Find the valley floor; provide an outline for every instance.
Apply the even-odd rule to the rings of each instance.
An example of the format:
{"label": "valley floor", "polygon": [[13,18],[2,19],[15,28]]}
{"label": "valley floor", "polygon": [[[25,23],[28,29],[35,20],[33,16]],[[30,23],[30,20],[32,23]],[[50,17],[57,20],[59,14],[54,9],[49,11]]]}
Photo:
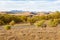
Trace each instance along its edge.
{"label": "valley floor", "polygon": [[60,25],[59,25],[56,27],[45,27],[47,28],[38,27],[32,26],[34,25],[31,26],[27,25],[29,26],[25,25],[16,25],[11,27],[13,28],[10,30],[4,30],[2,26],[0,29],[0,40],[60,40]]}

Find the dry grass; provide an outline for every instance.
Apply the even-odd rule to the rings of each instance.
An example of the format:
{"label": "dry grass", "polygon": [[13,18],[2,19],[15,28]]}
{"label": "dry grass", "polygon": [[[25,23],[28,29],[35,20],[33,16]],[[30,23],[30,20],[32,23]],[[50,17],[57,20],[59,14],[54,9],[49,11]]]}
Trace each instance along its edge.
{"label": "dry grass", "polygon": [[28,28],[30,27],[24,28],[13,28],[10,30],[8,30],[0,29],[0,40],[60,40],[60,26],[59,28],[60,24],[58,27],[52,27],[40,28],[42,27],[38,28],[34,27],[35,28]]}

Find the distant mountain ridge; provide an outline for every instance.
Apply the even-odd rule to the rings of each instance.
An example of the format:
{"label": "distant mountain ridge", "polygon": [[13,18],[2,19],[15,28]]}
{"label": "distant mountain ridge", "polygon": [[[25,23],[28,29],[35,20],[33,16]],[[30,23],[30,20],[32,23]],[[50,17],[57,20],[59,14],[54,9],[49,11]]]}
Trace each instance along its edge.
{"label": "distant mountain ridge", "polygon": [[22,15],[27,14],[25,15],[30,14],[37,15],[44,14],[48,14],[53,12],[42,12],[44,11],[40,12],[32,11],[33,12],[28,11],[18,10],[12,10],[10,11],[1,11],[0,14],[2,13],[3,14],[24,14]]}
{"label": "distant mountain ridge", "polygon": [[16,13],[23,12],[25,11],[19,10],[12,10],[8,12]]}

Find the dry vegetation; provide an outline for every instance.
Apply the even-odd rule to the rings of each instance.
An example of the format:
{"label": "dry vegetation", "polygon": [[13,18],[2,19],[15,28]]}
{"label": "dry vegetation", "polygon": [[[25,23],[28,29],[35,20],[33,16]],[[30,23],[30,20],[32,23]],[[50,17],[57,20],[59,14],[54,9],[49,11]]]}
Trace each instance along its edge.
{"label": "dry vegetation", "polygon": [[9,30],[2,30],[1,28],[0,33],[0,40],[60,40],[60,30],[59,32],[60,28],[60,27],[56,27],[52,28],[52,27],[41,28],[37,28],[33,27],[35,28],[31,28],[27,27],[29,28],[13,28]]}
{"label": "dry vegetation", "polygon": [[[33,16],[35,15],[31,16],[33,15],[27,16],[23,15],[25,16],[21,15],[17,16],[17,15],[3,14],[0,14],[0,26],[1,24],[0,29],[0,40],[60,40],[60,30],[59,32],[60,28],[60,12],[56,11],[58,12],[54,12],[53,14],[39,15],[41,16],[37,15],[39,16]],[[7,25],[5,26],[2,25]]]}

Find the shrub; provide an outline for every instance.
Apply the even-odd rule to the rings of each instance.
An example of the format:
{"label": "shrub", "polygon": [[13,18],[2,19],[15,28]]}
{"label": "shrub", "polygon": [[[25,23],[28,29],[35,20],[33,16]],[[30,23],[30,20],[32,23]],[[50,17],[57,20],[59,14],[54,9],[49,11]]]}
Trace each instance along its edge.
{"label": "shrub", "polygon": [[60,24],[60,19],[57,19],[59,24]]}
{"label": "shrub", "polygon": [[39,16],[40,21],[41,20],[45,20],[46,16],[44,15],[40,15],[42,16]]}
{"label": "shrub", "polygon": [[21,19],[23,23],[27,21],[27,16],[20,16],[20,20]]}
{"label": "shrub", "polygon": [[50,25],[48,26],[55,27],[58,25],[58,20],[56,19],[52,19],[54,20],[50,20],[48,24]]}
{"label": "shrub", "polygon": [[12,16],[12,18],[11,19],[15,21],[15,23],[23,22],[22,21],[20,16]]}
{"label": "shrub", "polygon": [[45,21],[46,20],[42,20],[37,22],[34,24],[38,27],[40,27],[41,25],[41,28],[44,23]]}
{"label": "shrub", "polygon": [[15,21],[13,20],[8,24],[13,25],[15,24]]}
{"label": "shrub", "polygon": [[33,17],[31,18],[32,17],[28,17],[27,22],[31,24],[31,25],[35,23],[37,19]]}
{"label": "shrub", "polygon": [[1,19],[0,21],[0,25],[4,25],[5,24]]}
{"label": "shrub", "polygon": [[48,25],[44,24],[40,27],[48,27],[46,26]]}
{"label": "shrub", "polygon": [[8,24],[11,20],[11,16],[7,14],[3,14],[1,20],[4,21],[5,24]]}
{"label": "shrub", "polygon": [[8,30],[12,28],[11,27],[10,25],[6,25],[5,27],[4,25],[4,29]]}

